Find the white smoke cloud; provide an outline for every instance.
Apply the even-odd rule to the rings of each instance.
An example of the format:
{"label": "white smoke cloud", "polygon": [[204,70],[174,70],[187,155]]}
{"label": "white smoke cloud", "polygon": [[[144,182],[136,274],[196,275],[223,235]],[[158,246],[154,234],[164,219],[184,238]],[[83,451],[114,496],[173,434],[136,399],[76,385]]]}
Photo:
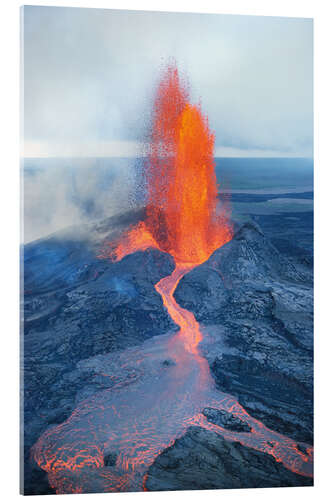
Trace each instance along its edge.
{"label": "white smoke cloud", "polygon": [[24,243],[46,236],[68,226],[76,225],[81,226],[85,223],[102,219],[133,208],[138,205],[137,179],[135,173],[135,162],[123,159],[119,160],[113,159],[111,165],[109,160],[103,160],[99,163],[96,159],[76,160],[68,160],[64,159],[52,160],[38,160],[36,167],[36,160],[32,160],[22,173],[23,177],[24,195]]}

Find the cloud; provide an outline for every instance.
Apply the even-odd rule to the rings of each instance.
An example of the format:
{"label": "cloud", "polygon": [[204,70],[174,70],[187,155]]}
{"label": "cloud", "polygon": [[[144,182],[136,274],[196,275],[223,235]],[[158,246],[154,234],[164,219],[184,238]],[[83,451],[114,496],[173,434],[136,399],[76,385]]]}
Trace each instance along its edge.
{"label": "cloud", "polygon": [[41,143],[46,150],[59,150],[74,155],[80,150],[93,153],[99,145],[111,150],[118,142],[129,152],[134,143],[144,142],[149,125],[152,98],[161,67],[170,57],[175,58],[190,80],[193,101],[200,100],[215,133],[217,147],[274,151],[289,151],[291,155],[312,155],[312,112],[313,74],[312,21],[308,19],[163,13],[44,7],[24,7],[24,42],[25,138],[28,143]]}
{"label": "cloud", "polygon": [[41,159],[24,160],[23,179],[24,211],[24,242],[26,243],[55,232],[65,227],[82,224],[104,219],[121,212],[134,208],[140,204],[140,174],[137,162],[124,159],[87,159],[83,160],[63,159],[49,159],[45,160]]}
{"label": "cloud", "polygon": [[113,157],[114,158],[134,158],[142,156],[146,144],[136,141],[128,141],[124,140],[114,141],[97,141],[87,140],[86,142],[72,141],[65,141],[61,142],[49,141],[25,141],[21,157],[30,158],[65,157],[86,158],[90,157],[97,158]]}

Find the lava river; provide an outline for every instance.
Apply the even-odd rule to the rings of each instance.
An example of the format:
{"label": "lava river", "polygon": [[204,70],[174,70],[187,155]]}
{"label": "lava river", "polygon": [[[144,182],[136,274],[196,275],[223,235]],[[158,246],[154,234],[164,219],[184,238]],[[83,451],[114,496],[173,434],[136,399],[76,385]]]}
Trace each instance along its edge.
{"label": "lava river", "polygon": [[[192,313],[180,307],[172,296],[179,281],[193,266],[177,266],[171,275],[162,279],[156,286],[171,317],[180,327],[176,334],[159,336],[147,341],[140,347],[128,349],[121,353],[102,355],[80,363],[107,377],[113,378],[114,386],[83,401],[65,422],[48,430],[42,435],[33,448],[33,457],[42,469],[47,471],[50,484],[59,493],[91,492],[134,491],[144,490],[145,474],[157,456],[167,447],[184,434],[190,425],[198,425],[221,435],[228,440],[237,441],[244,445],[270,454],[292,471],[307,476],[312,476],[312,448],[307,446],[307,453],[302,453],[293,440],[268,429],[260,422],[249,415],[232,396],[216,391],[208,363],[201,355],[198,346],[202,336],[200,328]],[[206,407],[226,410],[251,425],[251,432],[232,432],[209,422],[201,412]],[[114,467],[104,467],[104,456],[112,453],[118,455]]]}

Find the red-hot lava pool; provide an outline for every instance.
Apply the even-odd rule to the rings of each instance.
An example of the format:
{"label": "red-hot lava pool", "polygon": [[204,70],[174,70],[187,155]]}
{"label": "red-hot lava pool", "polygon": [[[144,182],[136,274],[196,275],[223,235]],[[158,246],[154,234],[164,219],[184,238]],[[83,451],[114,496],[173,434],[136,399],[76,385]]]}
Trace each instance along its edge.
{"label": "red-hot lava pool", "polygon": [[[94,368],[95,372],[115,380],[112,388],[99,392],[83,401],[65,422],[46,431],[33,447],[33,458],[48,474],[49,482],[57,493],[131,491],[143,490],[147,471],[158,455],[186,432],[189,426],[198,425],[221,435],[225,438],[271,455],[289,469],[305,476],[312,476],[312,448],[306,445],[302,453],[293,440],[268,429],[260,422],[249,415],[232,396],[216,390],[207,361],[200,353],[200,344],[203,334],[193,314],[177,305],[173,295],[178,283],[186,273],[207,260],[214,251],[232,238],[233,233],[227,210],[217,211],[217,190],[213,159],[214,137],[200,108],[190,103],[187,88],[181,82],[176,67],[169,67],[161,81],[155,100],[150,149],[147,165],[148,177],[147,217],[110,247],[110,257],[120,260],[127,254],[152,247],[157,248],[173,256],[176,266],[172,274],[164,278],[155,285],[171,318],[180,328],[176,334],[162,335],[146,341],[140,346],[123,351],[99,356],[80,362],[82,366]],[[252,432],[233,432],[208,421],[201,411],[206,407],[228,411],[249,425]],[[104,457],[113,452],[117,457],[114,467],[104,467]]]}

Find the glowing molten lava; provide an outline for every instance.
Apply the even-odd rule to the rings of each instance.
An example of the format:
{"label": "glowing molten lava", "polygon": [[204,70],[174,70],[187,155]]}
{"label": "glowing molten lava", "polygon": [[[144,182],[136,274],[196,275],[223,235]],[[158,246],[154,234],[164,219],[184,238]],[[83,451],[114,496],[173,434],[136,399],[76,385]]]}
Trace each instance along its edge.
{"label": "glowing molten lava", "polygon": [[133,251],[154,247],[171,254],[177,263],[188,263],[199,264],[205,261],[219,247],[231,239],[232,231],[226,212],[217,214],[217,188],[213,154],[214,150],[214,134],[210,131],[207,118],[203,115],[200,106],[190,104],[186,87],[181,81],[176,67],[169,67],[159,85],[155,101],[151,137],[151,143],[147,161],[148,193],[146,219],[135,227],[120,240],[114,254],[118,260]]}

